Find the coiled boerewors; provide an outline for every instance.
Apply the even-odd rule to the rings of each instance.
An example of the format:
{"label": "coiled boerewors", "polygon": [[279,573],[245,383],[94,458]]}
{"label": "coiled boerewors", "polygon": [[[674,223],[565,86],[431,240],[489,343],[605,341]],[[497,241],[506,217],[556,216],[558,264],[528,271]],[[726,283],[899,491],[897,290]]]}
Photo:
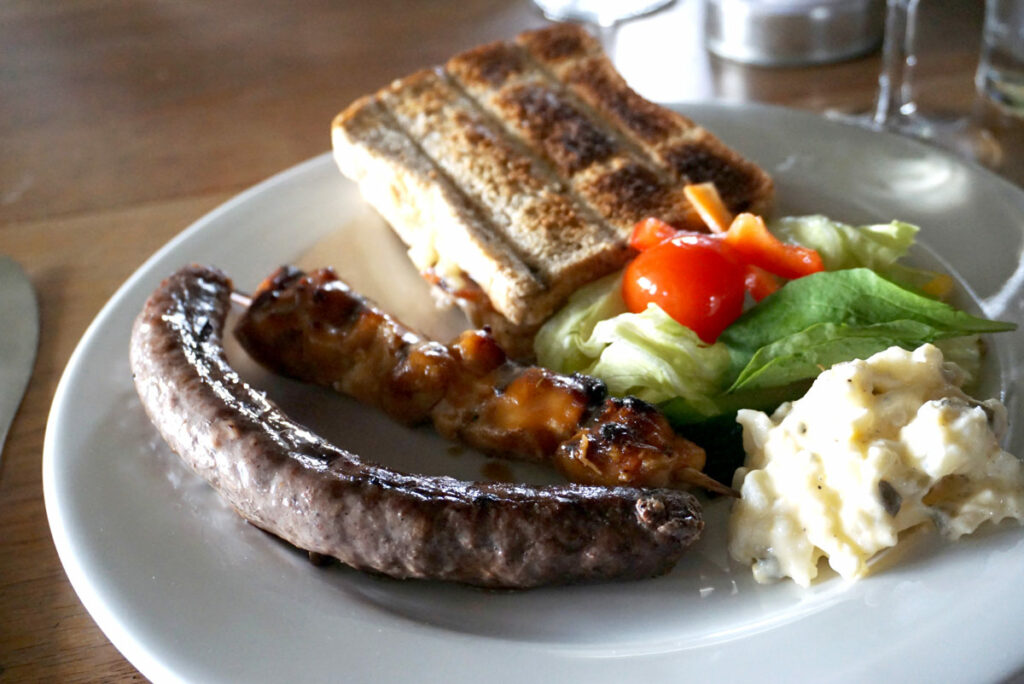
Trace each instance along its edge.
{"label": "coiled boerewors", "polygon": [[500,483],[475,483],[396,472],[330,444],[287,417],[260,392],[246,384],[228,364],[221,338],[230,302],[231,282],[222,272],[204,266],[188,266],[164,281],[149,298],[134,325],[131,342],[131,368],[145,410],[168,444],[246,520],[312,553],[335,557],[350,566],[396,577],[451,580],[489,587],[531,587],[545,584],[649,577],[670,570],[703,527],[699,504],[690,493],[675,490],[571,485],[542,487]]}

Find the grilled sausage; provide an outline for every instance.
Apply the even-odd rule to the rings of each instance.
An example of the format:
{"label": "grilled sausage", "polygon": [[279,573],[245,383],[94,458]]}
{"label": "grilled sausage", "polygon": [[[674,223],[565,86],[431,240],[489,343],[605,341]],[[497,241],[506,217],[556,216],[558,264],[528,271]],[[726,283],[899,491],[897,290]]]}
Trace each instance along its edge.
{"label": "grilled sausage", "polygon": [[252,358],[276,373],[330,387],[375,406],[404,423],[431,421],[441,435],[493,455],[551,463],[572,481],[584,484],[662,487],[697,484],[717,493],[732,494],[732,490],[700,472],[705,460],[704,450],[674,432],[665,417],[654,407],[639,400],[608,398],[603,382],[583,375],[566,376],[538,366],[526,366],[510,360],[487,330],[468,330],[448,347],[421,337],[350,289],[330,268],[306,274],[285,266],[263,281],[235,329],[236,336]]}
{"label": "grilled sausage", "polygon": [[169,278],[152,294],[132,329],[131,364],[137,390],[148,415],[170,446],[246,520],[311,553],[336,557],[347,565],[396,577],[452,580],[487,587],[530,587],[554,583],[643,578],[670,570],[703,527],[699,505],[692,495],[682,491],[592,487],[575,485],[540,487],[499,483],[468,483],[451,478],[410,475],[382,467],[332,445],[287,417],[265,396],[242,381],[228,363],[221,344],[232,284],[219,270],[190,265]]}

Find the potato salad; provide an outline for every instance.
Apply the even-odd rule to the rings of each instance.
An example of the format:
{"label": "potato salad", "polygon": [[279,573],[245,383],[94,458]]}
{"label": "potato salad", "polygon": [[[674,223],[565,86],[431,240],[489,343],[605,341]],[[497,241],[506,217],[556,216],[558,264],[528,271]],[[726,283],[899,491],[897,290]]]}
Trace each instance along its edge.
{"label": "potato salad", "polygon": [[734,560],[751,565],[757,582],[771,582],[787,577],[805,587],[818,575],[818,561],[826,556],[831,567],[846,579],[865,575],[872,557],[897,543],[900,532],[929,522],[950,540],[972,532],[984,522],[1024,518],[1024,464],[999,446],[1006,427],[1006,410],[998,400],[976,401],[962,391],[963,375],[955,365],[945,362],[940,349],[927,343],[911,352],[895,346],[865,359],[839,363],[820,375],[803,398],[782,405],[770,416],[757,410],[738,411],[747,459],[732,483],[742,494],[731,514],[729,550]]}

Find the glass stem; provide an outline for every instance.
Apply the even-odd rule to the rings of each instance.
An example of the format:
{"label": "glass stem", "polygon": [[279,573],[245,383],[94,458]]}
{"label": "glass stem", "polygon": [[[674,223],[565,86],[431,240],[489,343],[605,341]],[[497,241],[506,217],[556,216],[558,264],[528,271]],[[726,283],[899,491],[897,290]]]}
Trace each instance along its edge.
{"label": "glass stem", "polygon": [[872,122],[881,127],[892,127],[898,118],[912,115],[916,107],[914,103],[913,72],[917,60],[914,46],[917,8],[919,0],[888,0],[883,49],[883,65],[879,80],[879,90]]}

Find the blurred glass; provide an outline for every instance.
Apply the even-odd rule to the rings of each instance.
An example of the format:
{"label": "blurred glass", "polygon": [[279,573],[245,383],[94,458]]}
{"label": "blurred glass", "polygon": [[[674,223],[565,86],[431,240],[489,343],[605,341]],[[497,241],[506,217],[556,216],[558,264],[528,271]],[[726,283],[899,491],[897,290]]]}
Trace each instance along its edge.
{"label": "blurred glass", "polygon": [[567,21],[584,22],[606,27],[613,26],[619,22],[643,16],[667,7],[675,0],[534,0],[534,4],[550,19],[556,21]]}
{"label": "blurred glass", "polygon": [[[921,0],[887,0],[882,69],[879,79],[879,88],[874,109],[870,114],[851,117],[837,115],[844,120],[878,130],[886,130],[917,138],[954,152],[962,157],[995,169],[1003,163],[1004,153],[1002,146],[993,134],[968,112],[950,112],[924,111],[918,106],[915,93],[915,72],[918,66],[917,41]],[[933,0],[925,0],[924,6],[934,5]]]}
{"label": "blurred glass", "polygon": [[982,46],[976,82],[980,94],[1016,115],[1024,117],[1024,0],[987,0]]}

